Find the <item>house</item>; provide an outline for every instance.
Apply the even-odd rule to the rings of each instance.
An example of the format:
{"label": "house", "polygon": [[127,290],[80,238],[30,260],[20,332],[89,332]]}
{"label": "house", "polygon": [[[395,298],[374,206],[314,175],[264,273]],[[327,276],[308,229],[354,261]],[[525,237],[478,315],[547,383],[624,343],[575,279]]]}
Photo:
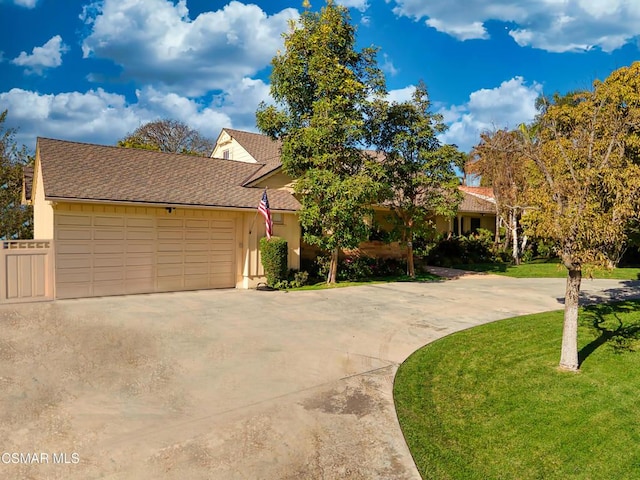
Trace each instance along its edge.
{"label": "house", "polygon": [[[25,201],[34,205],[34,239],[54,239],[55,298],[68,298],[228,287],[249,288],[264,280],[258,245],[265,232],[264,220],[256,215],[264,187],[272,185],[273,162],[258,162],[236,140],[229,143],[241,161],[174,154],[38,138],[32,183],[25,186]],[[300,228],[296,213],[300,205],[288,189],[269,188],[268,195],[274,223],[274,234],[287,239],[289,247],[289,268],[300,268]]]}
{"label": "house", "polygon": [[[263,190],[267,187],[275,234],[286,239],[289,247],[289,267],[298,270],[302,253],[301,232],[296,213],[301,206],[292,193],[294,180],[282,172],[279,143],[263,135],[231,129],[222,129],[210,158],[38,138],[34,170],[25,174],[24,201],[34,206],[34,239],[54,239],[55,298],[69,298],[216,288],[252,288],[265,279],[260,259],[259,240],[265,233],[264,221],[256,213]],[[437,218],[438,229],[444,232],[466,232],[480,227],[495,230],[495,203],[487,191],[461,186],[464,198],[456,219]]]}

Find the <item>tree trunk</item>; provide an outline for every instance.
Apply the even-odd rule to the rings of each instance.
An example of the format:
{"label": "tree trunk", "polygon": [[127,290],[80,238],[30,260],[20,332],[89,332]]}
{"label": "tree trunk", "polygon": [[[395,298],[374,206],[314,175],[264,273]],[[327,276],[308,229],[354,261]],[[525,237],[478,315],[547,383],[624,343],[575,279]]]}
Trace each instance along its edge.
{"label": "tree trunk", "polygon": [[564,321],[560,363],[559,365],[561,369],[572,371],[577,371],[579,367],[578,356],[577,338],[578,318],[579,296],[581,280],[581,267],[572,266],[568,272],[566,287],[564,315]]}
{"label": "tree trunk", "polygon": [[515,266],[520,264],[519,246],[518,244],[517,219],[515,213],[512,213],[511,216],[512,246],[512,255]]}
{"label": "tree trunk", "polygon": [[339,247],[335,247],[331,254],[331,259],[329,271],[327,280],[327,284],[335,284],[337,281],[337,273],[339,254],[340,250]]}
{"label": "tree trunk", "polygon": [[415,271],[413,251],[413,242],[412,244],[413,236],[412,231],[410,228],[407,235],[408,239],[407,240],[407,266],[408,276],[415,279]]}

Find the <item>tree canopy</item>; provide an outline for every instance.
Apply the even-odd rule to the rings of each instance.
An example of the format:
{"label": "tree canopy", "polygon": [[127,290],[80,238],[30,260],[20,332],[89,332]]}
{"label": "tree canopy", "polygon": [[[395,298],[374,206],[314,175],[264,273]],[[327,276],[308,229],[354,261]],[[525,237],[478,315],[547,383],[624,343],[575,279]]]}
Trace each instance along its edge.
{"label": "tree canopy", "polygon": [[25,145],[19,147],[15,140],[16,129],[6,128],[5,124],[8,114],[8,109],[0,113],[0,239],[6,240],[17,239],[33,239],[33,215],[31,206],[21,205],[22,188],[24,172],[24,167],[32,162],[27,153]]}
{"label": "tree canopy", "polygon": [[182,122],[170,119],[163,119],[150,122],[140,126],[133,132],[129,134],[124,138],[118,141],[118,146],[128,148],[137,148],[172,153],[176,153],[207,156],[212,153],[214,146],[214,142]]}
{"label": "tree canopy", "polygon": [[379,165],[362,150],[366,136],[366,108],[371,99],[386,94],[384,77],[376,62],[376,49],[368,48],[359,51],[355,50],[355,28],[351,25],[348,9],[329,0],[320,12],[312,12],[307,4],[299,19],[290,23],[290,29],[284,35],[284,51],[278,53],[272,61],[271,93],[276,105],[261,104],[257,111],[257,125],[260,130],[271,137],[282,141],[282,162],[284,171],[297,179],[295,188],[301,199],[300,220],[304,230],[305,241],[331,251],[332,257],[328,282],[333,283],[336,279],[338,255],[341,248],[355,247],[366,237],[367,229],[366,219],[371,217],[371,204],[378,200],[382,185],[379,181],[381,173]]}
{"label": "tree canopy", "polygon": [[417,86],[410,101],[400,102],[377,101],[372,106],[370,140],[382,154],[381,160],[386,188],[385,205],[392,210],[403,241],[407,243],[409,276],[415,276],[412,244],[415,232],[424,233],[431,224],[430,219],[434,214],[453,216],[460,201],[458,188],[459,180],[454,167],[462,168],[466,158],[454,145],[442,145],[436,136],[448,128],[443,122],[442,115],[431,113],[431,104],[425,84],[421,81]]}
{"label": "tree canopy", "polygon": [[626,242],[630,223],[640,219],[640,61],[615,71],[605,81],[596,81],[591,91],[572,93],[570,99],[545,104],[534,131],[523,129],[523,153],[533,164],[530,174],[530,201],[534,207],[524,218],[529,230],[540,238],[550,239],[557,245],[560,258],[568,271],[563,342],[560,367],[576,371],[579,367],[577,347],[577,307],[583,266],[590,264],[610,265],[617,249]]}

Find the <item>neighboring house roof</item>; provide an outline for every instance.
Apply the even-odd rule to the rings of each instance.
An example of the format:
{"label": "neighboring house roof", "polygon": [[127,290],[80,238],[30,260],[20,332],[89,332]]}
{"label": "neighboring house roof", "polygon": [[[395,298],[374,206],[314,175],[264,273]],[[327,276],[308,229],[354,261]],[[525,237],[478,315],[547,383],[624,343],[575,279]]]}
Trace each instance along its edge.
{"label": "neighboring house roof", "polygon": [[246,179],[243,185],[248,185],[272,173],[281,167],[281,142],[272,139],[266,135],[227,128],[222,129],[227,132],[231,138],[235,139],[256,161],[262,164],[250,177]]}
{"label": "neighboring house roof", "polygon": [[[43,138],[39,138],[37,146],[42,170],[45,198],[52,200],[59,199],[92,201],[121,202],[218,207],[257,208],[261,197],[261,189],[242,187],[244,181],[255,173],[262,166],[236,161],[127,148],[88,144]],[[270,207],[274,210],[297,211],[301,204],[287,191],[269,190]]]}
{"label": "neighboring house roof", "polygon": [[26,203],[31,200],[31,194],[33,186],[34,168],[31,166],[25,166],[23,169],[23,195],[22,202]]}
{"label": "neighboring house roof", "polygon": [[459,212],[476,213],[485,213],[496,214],[496,207],[495,200],[493,197],[492,189],[488,187],[479,187],[459,186],[459,190],[463,191],[463,199],[458,208]]}

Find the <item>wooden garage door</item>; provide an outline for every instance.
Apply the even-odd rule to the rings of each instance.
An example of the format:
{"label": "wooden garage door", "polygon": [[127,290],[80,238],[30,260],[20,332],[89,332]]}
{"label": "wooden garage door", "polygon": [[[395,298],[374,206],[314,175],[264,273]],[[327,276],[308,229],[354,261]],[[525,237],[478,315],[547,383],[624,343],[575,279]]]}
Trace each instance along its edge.
{"label": "wooden garage door", "polygon": [[235,283],[235,221],[231,219],[187,218],[166,218],[150,216],[93,214],[78,214],[69,212],[56,215],[56,298],[69,298],[211,288],[233,287]]}

